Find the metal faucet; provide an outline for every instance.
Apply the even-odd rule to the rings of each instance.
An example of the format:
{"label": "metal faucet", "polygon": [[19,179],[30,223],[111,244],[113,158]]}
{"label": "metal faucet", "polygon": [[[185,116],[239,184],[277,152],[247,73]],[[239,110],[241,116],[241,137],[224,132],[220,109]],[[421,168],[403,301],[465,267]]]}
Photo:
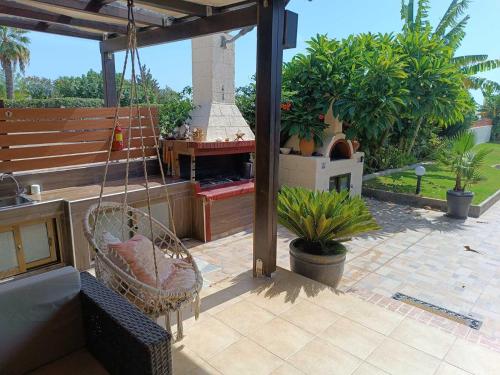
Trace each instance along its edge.
{"label": "metal faucet", "polygon": [[4,181],[5,178],[10,178],[16,185],[16,195],[20,195],[24,193],[25,191],[24,187],[22,187],[15,177],[11,174],[7,173],[3,173],[5,174],[0,175],[0,182]]}

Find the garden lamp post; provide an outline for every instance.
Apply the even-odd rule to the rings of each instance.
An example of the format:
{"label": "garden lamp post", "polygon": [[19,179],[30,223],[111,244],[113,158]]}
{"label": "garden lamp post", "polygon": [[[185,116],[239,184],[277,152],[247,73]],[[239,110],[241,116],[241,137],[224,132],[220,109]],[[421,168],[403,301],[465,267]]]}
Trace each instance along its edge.
{"label": "garden lamp post", "polygon": [[421,190],[421,182],[422,178],[425,174],[426,170],[423,166],[420,165],[415,168],[415,173],[417,177],[417,181],[416,192],[417,195],[420,194]]}

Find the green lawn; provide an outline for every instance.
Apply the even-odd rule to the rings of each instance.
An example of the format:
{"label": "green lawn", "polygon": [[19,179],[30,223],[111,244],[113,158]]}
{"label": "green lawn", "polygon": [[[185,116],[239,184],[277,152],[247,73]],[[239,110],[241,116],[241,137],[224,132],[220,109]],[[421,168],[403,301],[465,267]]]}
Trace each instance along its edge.
{"label": "green lawn", "polygon": [[[482,173],[485,179],[478,183],[469,187],[475,194],[472,204],[478,204],[500,189],[500,169],[496,169],[495,166],[500,164],[500,144],[487,143],[476,146],[477,149],[484,149],[491,150],[490,154],[488,155],[482,168]],[[426,165],[426,174],[423,178],[422,183],[422,195],[426,197],[442,199],[446,199],[446,191],[454,186],[454,179],[451,173],[447,172],[444,166],[437,164]],[[414,194],[416,185],[416,177],[413,169],[387,176],[377,178],[364,183],[365,187],[375,188],[389,191]]]}

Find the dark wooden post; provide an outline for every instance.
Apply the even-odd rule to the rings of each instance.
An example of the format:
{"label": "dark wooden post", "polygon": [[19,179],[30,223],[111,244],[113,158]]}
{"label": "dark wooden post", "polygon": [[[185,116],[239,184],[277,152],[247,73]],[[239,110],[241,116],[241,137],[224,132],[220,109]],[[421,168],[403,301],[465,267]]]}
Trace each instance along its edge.
{"label": "dark wooden post", "polygon": [[277,205],[280,128],[281,77],[283,54],[283,44],[285,0],[260,0],[258,7],[257,40],[256,97],[256,155],[255,178],[255,212],[253,245],[254,277],[258,272],[262,260],[262,273],[269,277],[276,269],[277,223]]}
{"label": "dark wooden post", "polygon": [[104,107],[117,107],[117,94],[115,72],[115,59],[113,53],[105,52],[101,52],[102,71],[104,92]]}

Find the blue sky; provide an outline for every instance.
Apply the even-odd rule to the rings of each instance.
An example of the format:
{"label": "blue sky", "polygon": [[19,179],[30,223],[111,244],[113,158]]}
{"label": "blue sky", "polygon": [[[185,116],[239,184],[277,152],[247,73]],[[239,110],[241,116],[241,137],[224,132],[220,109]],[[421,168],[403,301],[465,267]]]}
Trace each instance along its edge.
{"label": "blue sky", "polygon": [[[285,51],[284,58],[287,62],[295,53],[304,51],[306,40],[318,33],[326,33],[331,37],[342,38],[354,33],[367,32],[393,32],[401,29],[400,10],[400,0],[316,0],[310,2],[306,0],[292,0],[288,7],[299,14],[298,45],[296,49]],[[80,75],[91,69],[101,70],[98,42],[32,32],[31,36],[31,62],[25,74],[56,78],[62,75]],[[498,19],[500,12],[500,0],[473,0],[468,12],[471,17],[467,30],[467,35],[459,51],[458,55],[471,54],[488,54],[490,58],[500,58],[500,23]],[[189,41],[173,43],[141,49],[141,61],[147,65],[162,86],[167,85],[178,90],[191,84],[191,50]],[[238,40],[236,50],[236,86],[247,84],[255,71],[256,43],[256,35],[254,31]],[[430,20],[435,26],[448,6],[451,0],[431,0]],[[481,75],[500,83],[500,69]],[[123,53],[117,55],[117,71],[121,70],[123,59]],[[480,93],[474,93],[476,100],[482,101]]]}

